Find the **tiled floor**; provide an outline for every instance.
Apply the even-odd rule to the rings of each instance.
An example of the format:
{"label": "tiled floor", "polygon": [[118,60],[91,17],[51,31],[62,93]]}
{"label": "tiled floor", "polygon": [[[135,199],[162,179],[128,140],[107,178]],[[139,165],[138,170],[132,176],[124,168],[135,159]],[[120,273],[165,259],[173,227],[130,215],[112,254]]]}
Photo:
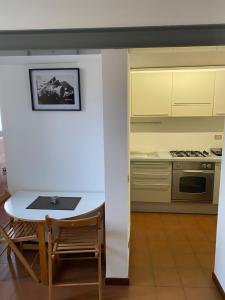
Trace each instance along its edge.
{"label": "tiled floor", "polygon": [[[211,276],[213,267],[216,221],[216,216],[140,213],[132,213],[131,252],[130,277],[131,283],[129,287],[123,286],[108,286],[104,287],[103,296],[103,300],[148,300],[217,300],[221,299],[219,294],[212,281]],[[0,258],[0,299],[3,300],[47,300],[47,288],[32,281],[18,262],[16,265],[14,257],[12,260],[15,272],[10,271],[10,268],[5,257]],[[54,288],[54,300],[93,300],[98,299],[95,287],[87,287],[83,288]],[[82,265],[78,263],[69,270],[73,275],[78,276],[90,277],[94,275],[93,268],[93,263],[87,263],[85,271]],[[60,275],[64,275],[64,270],[60,270]],[[29,253],[31,259],[34,253]]]}
{"label": "tiled floor", "polygon": [[[132,227],[131,238],[132,242],[131,251],[131,263],[130,270],[131,286],[136,286],[136,288],[145,290],[146,294],[140,299],[177,300],[181,299],[194,300],[208,300],[221,299],[219,294],[211,278],[213,268],[216,225],[216,216],[200,215],[165,214],[136,213],[132,215]],[[150,299],[147,295],[148,289],[151,295]]]}

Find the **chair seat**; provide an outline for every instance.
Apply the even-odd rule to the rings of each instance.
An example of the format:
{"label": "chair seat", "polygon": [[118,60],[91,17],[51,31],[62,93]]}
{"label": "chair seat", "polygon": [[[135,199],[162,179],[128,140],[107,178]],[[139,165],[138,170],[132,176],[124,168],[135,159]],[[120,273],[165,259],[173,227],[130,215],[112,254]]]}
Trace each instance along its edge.
{"label": "chair seat", "polygon": [[62,228],[60,231],[59,236],[55,241],[53,248],[53,253],[57,254],[64,253],[98,253],[98,247],[96,234],[96,230],[97,229],[89,227],[91,228]]}
{"label": "chair seat", "polygon": [[[9,238],[15,242],[20,242],[33,240],[37,240],[37,225],[36,223],[19,221],[10,221],[5,227],[4,229]],[[0,239],[0,243],[6,243],[6,241],[2,236]]]}

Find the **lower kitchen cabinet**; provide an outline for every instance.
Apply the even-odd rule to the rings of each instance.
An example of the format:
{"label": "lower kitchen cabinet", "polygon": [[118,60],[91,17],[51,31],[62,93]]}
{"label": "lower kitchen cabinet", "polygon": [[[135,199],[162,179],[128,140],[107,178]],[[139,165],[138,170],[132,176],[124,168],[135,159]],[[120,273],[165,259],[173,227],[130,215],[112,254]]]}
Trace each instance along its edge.
{"label": "lower kitchen cabinet", "polygon": [[143,161],[131,161],[131,201],[136,202],[140,202],[171,203],[171,170],[172,166],[171,162],[165,162]]}

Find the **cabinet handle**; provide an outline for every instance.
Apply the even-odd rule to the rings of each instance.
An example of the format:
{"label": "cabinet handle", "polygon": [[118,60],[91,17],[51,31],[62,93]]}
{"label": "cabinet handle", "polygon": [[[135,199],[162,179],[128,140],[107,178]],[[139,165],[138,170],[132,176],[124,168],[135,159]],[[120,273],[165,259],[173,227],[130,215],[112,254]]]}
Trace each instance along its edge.
{"label": "cabinet handle", "polygon": [[215,114],[217,115],[225,115],[225,112],[219,112],[217,113]]}
{"label": "cabinet handle", "polygon": [[205,104],[203,105],[208,104],[212,104],[209,102],[192,102],[194,103],[186,102],[174,102],[174,105],[198,105]]}

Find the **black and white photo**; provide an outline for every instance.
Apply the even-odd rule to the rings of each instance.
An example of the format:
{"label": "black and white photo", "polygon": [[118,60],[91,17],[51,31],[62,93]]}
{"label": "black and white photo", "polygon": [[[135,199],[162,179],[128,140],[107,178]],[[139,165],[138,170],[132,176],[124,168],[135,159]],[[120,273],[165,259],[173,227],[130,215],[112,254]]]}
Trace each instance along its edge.
{"label": "black and white photo", "polygon": [[79,68],[64,68],[62,69],[29,69],[30,81],[31,88],[32,108],[34,110],[81,110],[80,91],[80,83]]}

